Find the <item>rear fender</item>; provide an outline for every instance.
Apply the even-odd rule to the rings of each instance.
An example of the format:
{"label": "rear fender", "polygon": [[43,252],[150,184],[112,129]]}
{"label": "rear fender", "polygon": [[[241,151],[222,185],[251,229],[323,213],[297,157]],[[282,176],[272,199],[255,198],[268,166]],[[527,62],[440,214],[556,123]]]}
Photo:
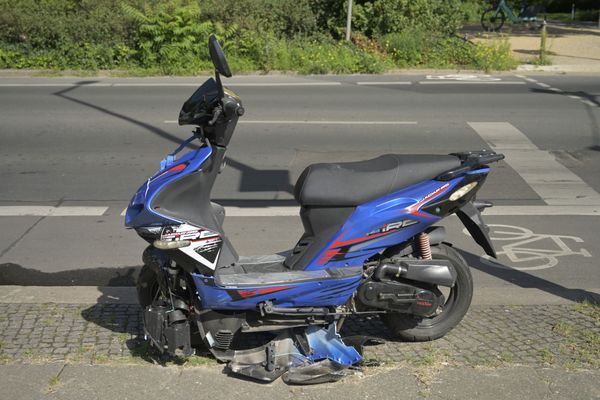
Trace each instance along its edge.
{"label": "rear fender", "polygon": [[489,237],[489,227],[484,223],[479,210],[473,203],[469,201],[459,209],[456,213],[459,218],[477,244],[479,244],[488,255],[492,257],[497,258],[496,252]]}

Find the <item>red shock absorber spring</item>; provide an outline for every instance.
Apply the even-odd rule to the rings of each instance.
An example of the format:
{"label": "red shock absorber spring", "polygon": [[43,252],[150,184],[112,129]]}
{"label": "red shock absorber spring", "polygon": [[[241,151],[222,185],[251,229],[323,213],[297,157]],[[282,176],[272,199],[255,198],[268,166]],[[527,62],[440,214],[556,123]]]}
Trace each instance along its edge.
{"label": "red shock absorber spring", "polygon": [[431,260],[432,258],[432,254],[430,245],[429,236],[425,233],[423,232],[418,235],[418,244],[422,259],[427,260]]}

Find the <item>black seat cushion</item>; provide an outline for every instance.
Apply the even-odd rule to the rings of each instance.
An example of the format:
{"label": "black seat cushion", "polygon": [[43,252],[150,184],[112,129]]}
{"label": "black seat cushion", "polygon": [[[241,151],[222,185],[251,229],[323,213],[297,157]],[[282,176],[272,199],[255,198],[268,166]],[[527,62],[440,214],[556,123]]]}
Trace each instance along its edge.
{"label": "black seat cushion", "polygon": [[296,183],[294,196],[302,206],[357,206],[385,195],[427,179],[431,179],[446,171],[460,166],[461,162],[457,157],[449,155],[402,155],[386,154],[371,160],[343,163],[326,163],[309,165],[303,172]]}

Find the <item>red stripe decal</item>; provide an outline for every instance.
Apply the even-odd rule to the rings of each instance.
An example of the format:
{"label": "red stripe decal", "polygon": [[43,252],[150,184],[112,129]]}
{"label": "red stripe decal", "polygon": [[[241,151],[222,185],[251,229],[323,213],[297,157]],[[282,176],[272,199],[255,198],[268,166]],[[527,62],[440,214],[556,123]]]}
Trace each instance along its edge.
{"label": "red stripe decal", "polygon": [[243,298],[248,298],[256,296],[261,295],[278,292],[281,291],[285,290],[289,288],[289,286],[281,286],[279,287],[274,287],[257,289],[243,290],[238,290],[238,294]]}
{"label": "red stripe decal", "polygon": [[419,201],[403,210],[404,211],[414,215],[425,217],[431,217],[429,214],[423,213],[419,210],[421,206],[428,202],[442,193],[449,187],[449,183],[446,183],[424,197]]}
{"label": "red stripe decal", "polygon": [[177,172],[182,170],[186,168],[188,166],[184,163],[171,167],[167,172]]}

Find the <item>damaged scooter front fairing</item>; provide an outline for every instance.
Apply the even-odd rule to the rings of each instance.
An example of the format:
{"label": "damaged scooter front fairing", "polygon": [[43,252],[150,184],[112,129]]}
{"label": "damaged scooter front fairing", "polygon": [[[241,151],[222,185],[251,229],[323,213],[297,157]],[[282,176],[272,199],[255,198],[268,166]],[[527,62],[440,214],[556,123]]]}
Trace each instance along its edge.
{"label": "damaged scooter front fairing", "polygon": [[215,78],[207,79],[183,105],[179,118],[180,125],[196,125],[194,135],[161,162],[160,169],[137,190],[126,211],[125,223],[150,244],[143,254],[144,264],[137,283],[139,301],[142,306],[146,338],[162,353],[190,355],[194,350],[194,338],[199,338],[217,359],[227,363],[232,372],[267,382],[283,376],[287,382],[308,384],[339,380],[350,366],[361,363],[360,345],[366,338],[342,338],[339,332],[346,318],[358,315],[379,316],[396,337],[416,341],[438,339],[459,323],[469,307],[473,291],[471,273],[463,258],[447,242],[445,228],[433,224],[456,212],[476,242],[491,256],[496,256],[479,211],[492,204],[474,200],[490,169],[487,165],[504,157],[489,151],[455,153],[450,155],[407,155],[387,154],[371,160],[346,163],[313,164],[307,167],[296,182],[295,194],[305,232],[291,250],[275,255],[239,257],[223,230],[224,207],[210,201],[210,193],[218,173],[225,167],[224,156],[239,118],[245,114],[240,98],[221,84],[221,76],[232,76],[217,38],[210,36],[209,49],[215,68]]}

